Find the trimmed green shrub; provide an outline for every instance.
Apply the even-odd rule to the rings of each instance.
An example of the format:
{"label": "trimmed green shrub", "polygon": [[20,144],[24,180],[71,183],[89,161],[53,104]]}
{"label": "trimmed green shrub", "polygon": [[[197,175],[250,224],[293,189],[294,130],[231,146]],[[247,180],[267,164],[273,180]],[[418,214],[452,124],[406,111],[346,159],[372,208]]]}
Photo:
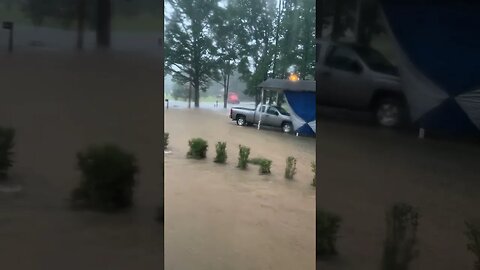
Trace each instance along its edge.
{"label": "trimmed green shrub", "polygon": [[216,156],[214,160],[214,162],[219,163],[225,163],[227,159],[226,146],[226,142],[217,142],[216,147]]}
{"label": "trimmed green shrub", "polygon": [[259,173],[262,174],[270,174],[271,172],[271,167],[272,161],[267,159],[262,159],[261,164],[260,162]]}
{"label": "trimmed green shrub", "polygon": [[237,167],[244,170],[247,169],[249,159],[250,149],[251,148],[241,145],[239,145],[239,154],[238,163]]}
{"label": "trimmed green shrub", "polygon": [[286,160],[285,178],[288,179],[293,179],[293,178],[296,173],[296,162],[297,162],[295,157],[291,156],[289,156]]}
{"label": "trimmed green shrub", "polygon": [[337,254],[336,243],[338,236],[338,232],[340,227],[341,219],[339,216],[321,209],[317,209],[317,213],[316,238],[317,244],[316,253],[319,258],[327,258],[333,256]]}
{"label": "trimmed green shrub", "polygon": [[91,146],[86,151],[77,153],[77,164],[82,174],[82,180],[78,188],[74,189],[72,193],[72,202],[75,207],[83,207],[96,210],[111,211],[126,208],[132,205],[133,199],[133,190],[135,183],[135,176],[138,172],[138,168],[136,164],[136,158],[131,154],[124,151],[116,145],[110,144],[105,145]]}
{"label": "trimmed green shrub", "polygon": [[8,174],[8,170],[13,166],[13,150],[14,144],[15,130],[11,128],[4,128],[0,127],[0,180],[6,178]]}
{"label": "trimmed green shrub", "polygon": [[271,168],[272,161],[264,158],[256,157],[258,158],[253,158],[248,160],[248,163],[250,163],[255,165],[259,165],[259,173],[262,174],[270,174],[271,172],[270,168]]}
{"label": "trimmed green shrub", "polygon": [[413,207],[404,203],[398,203],[389,208],[386,214],[387,235],[384,244],[384,248],[382,262],[382,270],[408,270],[412,260],[418,256],[418,252],[415,247],[417,243],[417,239],[416,235],[417,231],[419,215],[417,210]]}
{"label": "trimmed green shrub", "polygon": [[199,159],[203,159],[206,158],[207,148],[208,150],[208,145],[207,141],[206,141],[201,138],[194,138],[189,141],[190,150],[187,154],[187,158]]}
{"label": "trimmed green shrub", "polygon": [[316,187],[316,164],[317,163],[313,162],[311,164],[312,171],[314,174],[313,180],[312,182],[312,186]]}
{"label": "trimmed green shrub", "polygon": [[466,226],[466,230],[465,234],[468,240],[467,247],[468,250],[473,253],[476,258],[475,264],[474,265],[474,269],[476,270],[480,270],[480,226],[469,221],[465,221]]}
{"label": "trimmed green shrub", "polygon": [[169,142],[169,133],[164,133],[164,150],[167,149]]}

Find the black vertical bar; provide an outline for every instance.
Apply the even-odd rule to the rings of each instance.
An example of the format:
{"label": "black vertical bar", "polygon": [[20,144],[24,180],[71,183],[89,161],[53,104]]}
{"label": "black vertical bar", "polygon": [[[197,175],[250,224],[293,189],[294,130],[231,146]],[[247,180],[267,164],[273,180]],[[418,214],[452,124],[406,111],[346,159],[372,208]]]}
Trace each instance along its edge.
{"label": "black vertical bar", "polygon": [[8,50],[11,54],[13,51],[13,24],[9,31],[9,41]]}

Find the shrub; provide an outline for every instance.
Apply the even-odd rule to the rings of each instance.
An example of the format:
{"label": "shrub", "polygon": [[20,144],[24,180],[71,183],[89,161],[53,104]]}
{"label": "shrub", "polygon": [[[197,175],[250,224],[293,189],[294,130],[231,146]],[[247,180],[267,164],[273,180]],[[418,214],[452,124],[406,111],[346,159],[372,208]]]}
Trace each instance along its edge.
{"label": "shrub", "polygon": [[262,159],[260,163],[259,172],[261,174],[270,174],[271,172],[271,167],[272,161],[267,159]]}
{"label": "shrub", "polygon": [[382,270],[405,270],[409,269],[410,262],[419,254],[415,247],[417,242],[416,236],[419,216],[418,211],[413,207],[407,204],[401,203],[397,203],[388,210],[386,214],[387,235],[384,244],[384,249],[382,261]]}
{"label": "shrub", "polygon": [[250,150],[250,148],[242,145],[239,145],[239,154],[238,163],[237,167],[241,169],[246,169],[248,165]]}
{"label": "shrub", "polygon": [[323,258],[333,256],[337,254],[336,243],[338,236],[338,232],[340,227],[341,219],[339,216],[323,210],[317,210],[317,220],[316,233],[317,247],[316,251],[318,257]]}
{"label": "shrub", "polygon": [[219,163],[225,163],[227,159],[226,146],[226,142],[217,142],[216,147],[216,156],[214,160],[214,162]]}
{"label": "shrub", "polygon": [[198,159],[202,159],[206,158],[207,149],[208,149],[208,142],[200,138],[194,138],[189,141],[190,150],[187,154],[188,159],[189,158]]}
{"label": "shrub", "polygon": [[296,158],[291,156],[289,156],[286,160],[285,178],[289,179],[293,179],[293,178],[296,173]]}
{"label": "shrub", "polygon": [[135,157],[131,154],[125,152],[117,146],[110,144],[99,146],[91,146],[85,151],[77,154],[77,163],[82,175],[82,180],[79,187],[72,191],[72,200],[75,206],[79,206],[99,210],[111,211],[128,207],[132,205],[133,189],[135,182],[135,176],[138,171]]}
{"label": "shrub", "polygon": [[0,179],[7,178],[8,170],[12,167],[13,163],[13,153],[12,148],[13,150],[14,144],[15,130],[11,128],[0,128]]}
{"label": "shrub", "polygon": [[465,233],[467,237],[468,241],[467,247],[469,251],[471,251],[474,255],[476,257],[476,261],[474,267],[475,270],[480,270],[480,226],[475,224],[472,222],[466,221],[468,222],[465,222],[467,228]]}
{"label": "shrub", "polygon": [[272,162],[273,161],[264,158],[256,157],[258,158],[253,158],[248,160],[248,164],[249,163],[256,165],[259,165],[259,173],[262,174],[269,174],[271,173],[270,169]]}
{"label": "shrub", "polygon": [[169,142],[169,133],[164,133],[164,150],[167,149]]}
{"label": "shrub", "polygon": [[313,180],[312,182],[312,186],[314,186],[315,188],[316,184],[316,164],[317,163],[313,162],[311,164],[312,171],[314,174]]}

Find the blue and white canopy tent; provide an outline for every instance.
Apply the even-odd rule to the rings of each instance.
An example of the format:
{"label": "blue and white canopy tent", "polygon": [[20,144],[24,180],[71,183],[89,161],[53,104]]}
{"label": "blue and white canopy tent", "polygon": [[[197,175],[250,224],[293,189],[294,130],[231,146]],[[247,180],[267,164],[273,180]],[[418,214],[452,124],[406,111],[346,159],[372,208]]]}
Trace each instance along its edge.
{"label": "blue and white canopy tent", "polygon": [[[315,81],[301,80],[295,81],[279,79],[268,79],[257,86],[262,89],[262,102],[263,102],[264,91],[275,91],[278,93],[283,93],[291,116],[293,127],[297,135],[315,136],[316,132],[316,85]],[[260,120],[258,126],[260,129],[262,116],[260,116]]]}
{"label": "blue and white canopy tent", "polygon": [[421,128],[440,131],[468,133],[479,133],[480,127],[480,1],[468,0],[382,0],[382,11],[397,52],[400,71],[411,112],[412,120],[420,124]]}

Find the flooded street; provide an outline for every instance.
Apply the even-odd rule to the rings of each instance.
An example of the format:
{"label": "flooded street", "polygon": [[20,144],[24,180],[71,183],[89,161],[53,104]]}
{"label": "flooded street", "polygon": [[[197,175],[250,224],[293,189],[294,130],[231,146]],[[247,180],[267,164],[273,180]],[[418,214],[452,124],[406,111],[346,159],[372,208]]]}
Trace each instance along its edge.
{"label": "flooded street", "polygon": [[[165,131],[170,133],[170,153],[165,156],[165,264],[168,270],[197,269],[201,270],[248,269],[315,269],[315,189],[310,185],[313,177],[309,164],[315,160],[315,138],[297,137],[270,130],[258,130],[252,127],[239,127],[230,121],[227,110],[185,109],[170,109],[165,111]],[[251,165],[247,171],[236,169],[239,143],[251,147],[250,157],[264,157],[272,160],[272,176],[259,176],[257,166]],[[209,147],[206,160],[199,161],[186,159],[188,148],[188,140],[194,137],[202,137],[208,141]],[[227,142],[228,164],[220,165],[213,162],[215,155],[215,144],[218,140]],[[284,179],[285,160],[290,155],[297,157],[297,173],[293,182]]]}
{"label": "flooded street", "polygon": [[319,171],[318,208],[326,209],[340,215],[342,219],[338,243],[339,256],[333,260],[317,262],[321,270],[362,270],[379,269],[385,236],[385,210],[395,202],[404,202],[419,208],[418,246],[419,257],[413,260],[411,270],[433,269],[440,270],[463,269],[472,269],[474,258],[466,248],[467,240],[464,234],[465,228],[464,221],[468,219],[479,220],[480,190],[480,168],[478,164],[480,153],[480,146],[476,143],[442,139],[436,140],[429,137],[423,140],[417,139],[416,134],[371,126],[356,120],[335,119],[321,116],[318,120],[318,158],[317,162]]}
{"label": "flooded street", "polygon": [[[10,182],[23,188],[17,193],[0,192],[0,269],[31,270],[58,269],[85,270],[102,270],[161,269],[163,262],[163,239],[162,226],[154,220],[162,199],[162,126],[160,120],[162,113],[162,91],[158,77],[160,66],[157,60],[131,54],[100,55],[39,52],[24,52],[11,55],[0,54],[0,126],[11,126],[16,129],[15,162],[11,172]],[[125,213],[107,214],[70,210],[68,201],[71,191],[80,182],[80,174],[76,167],[76,153],[91,143],[114,142],[137,156],[140,168],[135,194],[134,208]]]}

